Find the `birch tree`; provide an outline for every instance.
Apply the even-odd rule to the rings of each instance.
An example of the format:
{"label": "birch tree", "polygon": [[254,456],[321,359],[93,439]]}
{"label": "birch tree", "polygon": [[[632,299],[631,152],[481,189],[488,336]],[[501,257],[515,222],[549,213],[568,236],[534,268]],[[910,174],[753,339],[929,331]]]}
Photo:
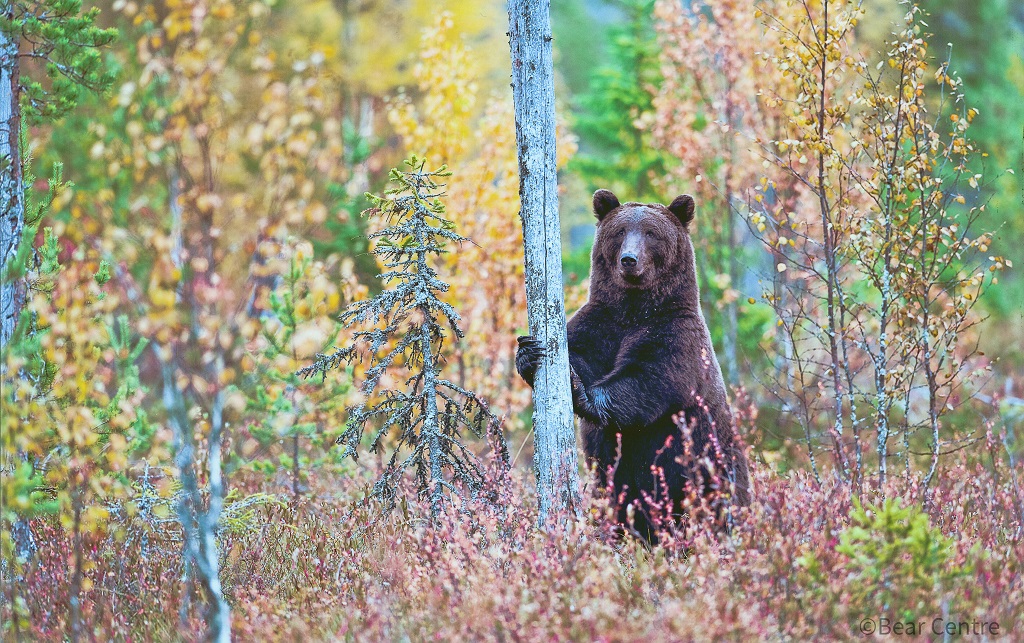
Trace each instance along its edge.
{"label": "birch tree", "polygon": [[19,40],[16,33],[8,30],[6,20],[10,19],[13,11],[9,6],[4,15],[5,23],[0,30],[0,272],[0,350],[6,347],[13,333],[21,306],[19,291],[16,281],[8,278],[9,265],[17,254],[24,224],[24,201],[19,143],[20,123],[20,93],[18,52]]}
{"label": "birch tree", "polygon": [[[25,209],[21,151],[22,101],[29,107],[29,116],[57,118],[76,106],[82,90],[102,90],[109,86],[113,79],[96,50],[114,40],[115,32],[94,27],[98,8],[82,13],[80,0],[5,0],[0,10],[0,349],[6,348],[14,332],[24,301],[22,282],[18,275],[24,268],[17,259],[25,229]],[[44,62],[47,79],[46,87],[37,79],[21,76],[20,58],[29,58]]]}
{"label": "birch tree", "polygon": [[[978,150],[968,131],[979,110],[965,104],[961,80],[950,70],[948,59],[933,73],[922,11],[912,4],[874,69],[855,48],[855,28],[864,8],[854,0],[828,0],[817,6],[787,1],[776,6],[777,14],[765,14],[768,28],[780,34],[776,51],[766,62],[783,75],[797,96],[774,93],[765,99],[784,111],[786,132],[777,139],[760,141],[761,151],[770,164],[804,185],[806,198],[788,205],[773,180],[764,178],[755,190],[749,221],[778,261],[776,271],[786,279],[762,296],[775,309],[781,343],[790,347],[788,385],[776,383],[781,399],[797,413],[811,460],[830,451],[838,469],[858,493],[870,476],[884,495],[887,481],[898,476],[906,487],[926,491],[936,473],[940,457],[984,439],[984,429],[960,426],[943,417],[974,397],[988,369],[977,349],[977,325],[982,318],[973,306],[1013,262],[989,249],[995,235],[978,224],[988,205],[974,202],[985,178],[971,169]],[[801,15],[798,25],[788,26],[791,16]]]}
{"label": "birch tree", "polygon": [[[31,247],[21,243],[23,238],[33,238],[43,211],[39,208],[31,222],[26,220],[25,186],[22,131],[22,103],[27,106],[27,117],[50,119],[58,117],[75,107],[82,89],[103,90],[112,81],[96,49],[113,41],[115,31],[95,28],[94,23],[99,9],[82,13],[80,0],[5,0],[0,7],[0,352],[5,402],[12,402],[17,394],[16,380],[24,380],[25,373],[17,368],[8,369],[6,363],[28,290],[24,280]],[[26,560],[35,552],[35,545],[25,517],[20,515],[13,525],[12,532],[18,557]],[[44,63],[49,85],[45,88],[37,79],[21,76],[21,58],[30,58]],[[25,463],[29,455],[20,447],[3,453],[5,469],[11,457]],[[56,185],[61,183],[55,173]]]}
{"label": "birch tree", "polygon": [[549,1],[509,0],[510,43],[520,184],[521,216],[524,234],[526,292],[530,334],[539,341],[545,353],[534,380],[534,460],[539,494],[539,518],[542,524],[548,521],[552,513],[564,510],[577,511],[579,506],[579,482],[571,394],[561,260],[561,243],[556,166],[556,129]]}

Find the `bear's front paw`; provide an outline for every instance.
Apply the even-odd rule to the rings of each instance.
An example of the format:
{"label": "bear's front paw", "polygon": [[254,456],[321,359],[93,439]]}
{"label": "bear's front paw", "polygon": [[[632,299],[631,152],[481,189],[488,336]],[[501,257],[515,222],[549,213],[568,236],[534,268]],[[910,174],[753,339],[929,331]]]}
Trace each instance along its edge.
{"label": "bear's front paw", "polygon": [[580,416],[600,425],[607,425],[610,420],[610,410],[608,398],[604,391],[599,388],[588,390],[574,369],[570,365],[570,380],[572,399],[575,413]]}
{"label": "bear's front paw", "polygon": [[519,374],[532,388],[534,383],[534,379],[537,369],[546,353],[545,349],[541,343],[533,336],[520,336],[518,339],[518,345],[515,364]]}

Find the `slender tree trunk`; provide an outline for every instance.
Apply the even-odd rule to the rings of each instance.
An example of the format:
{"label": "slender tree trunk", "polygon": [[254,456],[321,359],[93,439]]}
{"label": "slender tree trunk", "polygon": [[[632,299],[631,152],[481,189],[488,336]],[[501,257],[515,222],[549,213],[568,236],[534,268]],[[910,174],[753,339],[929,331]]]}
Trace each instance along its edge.
{"label": "slender tree trunk", "polygon": [[20,91],[19,50],[18,34],[0,32],[0,350],[5,349],[14,332],[24,300],[21,279],[14,275],[12,279],[10,273],[18,273],[13,261],[18,252],[24,225],[24,191],[19,142],[21,122],[19,100]]}
{"label": "slender tree trunk", "polygon": [[740,287],[739,280],[739,263],[738,256],[739,246],[732,203],[731,177],[726,184],[726,230],[728,249],[727,267],[729,278],[729,287],[738,294],[726,304],[725,315],[725,326],[723,336],[723,343],[727,373],[726,380],[731,387],[739,386],[738,344],[738,295]]}
{"label": "slender tree trunk", "polygon": [[[740,287],[739,280],[739,261],[737,256],[739,248],[736,226],[736,214],[733,207],[734,193],[734,185],[733,171],[737,162],[736,137],[730,136],[724,188],[726,207],[725,233],[728,256],[726,269],[729,277],[729,287],[738,294],[726,304],[723,344],[726,367],[726,383],[735,388],[739,383],[738,350],[738,295]],[[737,122],[736,111],[732,98],[735,90],[735,82],[730,78],[726,92],[725,109],[725,118],[731,131],[741,131],[742,122]]]}
{"label": "slender tree trunk", "polygon": [[[202,545],[202,554],[205,558],[204,572],[211,604],[209,624],[208,639],[217,643],[229,643],[231,639],[230,609],[224,596],[219,576],[219,548],[216,538],[224,502],[225,492],[222,465],[223,413],[225,394],[222,388],[216,393],[211,411],[211,423],[208,451],[209,495],[209,505],[206,511],[200,518]],[[219,380],[224,368],[224,359],[221,353],[215,361],[215,373]]]}
{"label": "slender tree trunk", "polygon": [[556,128],[549,0],[509,0],[510,43],[520,184],[521,216],[524,234],[527,304],[530,333],[546,348],[546,355],[536,373],[534,387],[534,406],[535,464],[538,486],[540,520],[543,525],[553,513],[579,510],[579,476],[572,408],[561,261],[561,244],[556,167]]}
{"label": "slender tree trunk", "polygon": [[[826,270],[826,299],[828,326],[830,369],[834,394],[834,417],[831,431],[835,457],[844,479],[849,480],[849,467],[841,439],[843,428],[841,366],[838,337],[840,330],[837,323],[837,309],[838,271],[836,241],[832,218],[833,209],[829,202],[826,186],[825,148],[821,147],[818,153],[818,173],[816,191],[818,198],[822,229],[823,248]],[[827,46],[829,27],[829,4],[827,0],[823,4],[823,33],[820,37],[820,80],[819,107],[817,115],[819,140],[825,141],[827,86]]]}
{"label": "slender tree trunk", "polygon": [[[17,325],[24,302],[25,291],[19,267],[14,264],[19,248],[24,227],[24,190],[20,149],[21,120],[20,115],[20,103],[19,34],[0,31],[0,353],[5,351]],[[27,561],[35,554],[36,546],[28,521],[19,515],[11,528],[16,557]],[[9,17],[14,5],[6,5],[1,11]],[[6,382],[9,376],[5,371],[5,366],[0,363],[0,373]],[[20,451],[14,457],[23,460],[27,457]]]}
{"label": "slender tree trunk", "polygon": [[300,479],[301,469],[299,460],[300,452],[299,436],[296,431],[293,436],[293,458],[292,473],[293,479],[292,483],[293,501],[297,508],[300,497]]}
{"label": "slender tree trunk", "polygon": [[[738,300],[734,299],[726,305],[726,326],[724,334],[724,348],[727,376],[727,383],[734,388],[739,385],[738,342]],[[738,259],[733,255],[729,260],[729,270],[731,278],[732,288],[738,290]],[[731,252],[735,253],[736,247],[734,246]]]}
{"label": "slender tree trunk", "polygon": [[186,570],[202,589],[207,601],[207,627],[206,640],[224,643],[230,642],[230,610],[224,598],[219,578],[219,550],[216,540],[216,532],[223,504],[223,479],[221,467],[221,447],[223,392],[218,392],[212,409],[208,461],[209,505],[204,512],[202,496],[196,471],[194,431],[183,395],[176,382],[174,372],[174,357],[162,364],[164,385],[163,399],[173,431],[175,459],[182,488],[177,506],[178,514],[184,535],[184,562]]}
{"label": "slender tree trunk", "polygon": [[[429,321],[425,321],[421,327],[420,349],[423,360],[423,393],[425,404],[423,431],[427,438],[430,464],[430,493],[431,515],[436,520],[443,511],[444,493],[443,482],[443,457],[437,405],[437,393],[436,376]],[[421,312],[426,320],[430,319],[431,310],[421,307]],[[421,254],[421,263],[425,263],[425,254]]]}
{"label": "slender tree trunk", "polygon": [[[170,357],[161,357],[164,389],[163,400],[173,432],[175,460],[182,488],[177,508],[184,535],[184,564],[187,581],[197,583],[202,589],[207,602],[205,618],[207,627],[205,640],[220,643],[228,643],[231,639],[229,606],[225,599],[219,577],[219,549],[216,537],[225,494],[222,466],[223,409],[225,396],[223,388],[218,388],[209,410],[210,424],[207,459],[208,503],[205,509],[197,473],[195,429],[188,415],[188,402],[177,380],[177,368],[183,361],[173,342],[168,345]],[[196,296],[195,289],[198,279],[209,279],[216,269],[216,255],[214,245],[207,232],[213,228],[212,214],[199,218],[205,232],[200,248],[192,248],[192,256],[204,256],[208,261],[206,272],[193,275],[178,296],[178,304],[185,302],[191,307],[194,325],[202,306]],[[179,172],[173,171],[170,177],[170,205],[174,240],[171,250],[172,261],[179,269],[186,259],[183,235],[185,228],[184,213],[179,202]],[[223,352],[219,352],[204,375],[212,382],[220,382],[225,365]],[[204,142],[203,148],[205,189],[209,193],[213,193],[213,170],[208,148]],[[199,334],[193,327],[192,339]]]}
{"label": "slender tree trunk", "polygon": [[72,643],[77,643],[81,638],[82,633],[81,612],[83,569],[83,546],[81,528],[81,516],[82,506],[80,489],[73,489],[72,494],[73,516],[73,541],[74,567],[72,575],[70,597],[70,639]]}

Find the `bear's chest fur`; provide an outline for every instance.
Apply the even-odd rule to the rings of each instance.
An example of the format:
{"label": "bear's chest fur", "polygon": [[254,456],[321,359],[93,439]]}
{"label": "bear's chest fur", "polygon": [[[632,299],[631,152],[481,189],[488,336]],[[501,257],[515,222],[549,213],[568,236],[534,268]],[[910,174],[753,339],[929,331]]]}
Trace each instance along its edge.
{"label": "bear's chest fur", "polygon": [[590,385],[611,373],[624,351],[629,353],[630,358],[652,364],[675,361],[670,353],[677,347],[676,338],[688,331],[686,315],[677,307],[671,305],[647,306],[638,303],[632,306],[597,304],[589,304],[570,320],[568,326],[568,340],[570,351],[576,356],[584,356],[585,366],[576,370],[586,385]]}

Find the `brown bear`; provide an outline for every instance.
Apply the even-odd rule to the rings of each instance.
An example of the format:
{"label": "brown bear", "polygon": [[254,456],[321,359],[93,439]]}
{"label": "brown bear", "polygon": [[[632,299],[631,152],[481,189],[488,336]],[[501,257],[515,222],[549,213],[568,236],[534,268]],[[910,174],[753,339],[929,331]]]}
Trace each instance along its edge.
{"label": "brown bear", "polygon": [[[688,195],[679,196],[668,206],[630,202],[622,205],[610,190],[597,190],[592,204],[598,221],[592,256],[589,300],[567,323],[574,413],[579,416],[583,448],[590,464],[595,465],[600,485],[612,488],[618,503],[618,521],[648,540],[656,541],[655,528],[660,522],[651,515],[679,514],[688,483],[703,484],[707,493],[712,480],[719,481],[719,497],[744,506],[750,501],[748,464],[735,430],[724,381],[700,307],[694,252],[688,229],[694,217],[694,199]],[[521,376],[531,385],[543,348],[531,337],[520,337],[516,365]],[[716,462],[717,478],[701,463]],[[628,506],[633,505],[633,525],[627,525]]]}

